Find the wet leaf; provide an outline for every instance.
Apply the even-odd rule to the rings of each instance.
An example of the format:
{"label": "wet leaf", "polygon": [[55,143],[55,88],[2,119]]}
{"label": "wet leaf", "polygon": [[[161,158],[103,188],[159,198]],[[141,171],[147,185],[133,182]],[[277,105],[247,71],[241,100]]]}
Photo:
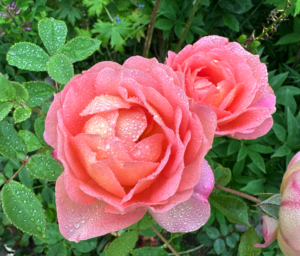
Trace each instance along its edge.
{"label": "wet leaf", "polygon": [[30,107],[34,107],[39,106],[44,102],[52,97],[53,97],[55,91],[54,87],[49,84],[39,81],[36,81],[32,82],[28,82],[24,84],[25,88],[27,89],[29,93],[29,97],[28,106]]}
{"label": "wet leaf", "polygon": [[48,145],[45,141],[43,136],[45,129],[45,118],[41,116],[36,119],[34,124],[34,128],[36,135],[40,141],[43,145]]}
{"label": "wet leaf", "polygon": [[260,243],[260,240],[254,229],[254,228],[251,227],[242,235],[238,250],[240,256],[259,256],[261,251],[261,248],[254,247],[253,244],[256,243]]}
{"label": "wet leaf", "polygon": [[21,42],[12,46],[8,52],[6,57],[9,64],[13,66],[17,66],[18,68],[27,70],[36,71],[46,71],[47,69],[47,62],[49,61],[49,57],[48,55],[43,49],[36,45],[31,43],[25,42]]}
{"label": "wet leaf", "polygon": [[66,55],[70,58],[73,63],[79,61],[86,59],[88,56],[92,55],[94,51],[96,51],[99,47],[101,43],[101,41],[94,39],[86,37],[76,37],[63,46],[60,52]]}
{"label": "wet leaf", "polygon": [[49,252],[48,250],[47,256],[67,256],[67,250],[66,246],[63,242],[59,242],[61,243],[58,243],[54,245],[49,247]]}
{"label": "wet leaf", "polygon": [[51,78],[58,82],[63,84],[67,84],[68,82],[74,75],[73,65],[72,65],[71,61],[66,55],[62,54],[57,54],[50,58],[50,60],[48,63],[48,71]]}
{"label": "wet leaf", "polygon": [[38,154],[31,157],[30,158],[27,165],[26,164],[27,169],[31,174],[40,179],[48,180],[49,181],[56,181],[56,180],[60,175],[63,171],[63,169],[61,165],[56,160],[51,157]]}
{"label": "wet leaf", "polygon": [[138,237],[138,233],[135,231],[131,231],[121,235],[121,236],[115,239],[110,245],[105,253],[105,256],[127,256],[130,251],[134,248]]}
{"label": "wet leaf", "polygon": [[66,24],[62,21],[56,20],[53,18],[47,18],[39,21],[38,26],[38,31],[41,38],[50,55],[53,55],[57,53],[61,48],[64,45],[67,33],[67,28]]}
{"label": "wet leaf", "polygon": [[15,118],[15,123],[18,123],[23,121],[27,119],[31,116],[31,109],[28,107],[20,107],[16,108],[13,114],[14,120]]}
{"label": "wet leaf", "polygon": [[10,81],[8,81],[0,72],[0,85],[1,83],[0,90],[0,102],[3,101],[12,100],[14,99],[16,95],[16,91],[14,87],[13,86]]}
{"label": "wet leaf", "polygon": [[33,192],[29,189],[23,185],[15,181],[11,181],[4,186],[1,192],[3,210],[8,219],[18,228],[27,233],[42,238],[45,234],[46,228],[46,224],[44,212],[42,207],[40,203]]}
{"label": "wet leaf", "polygon": [[18,135],[22,138],[25,143],[27,147],[27,151],[30,152],[40,149],[42,146],[40,142],[36,136],[36,135],[31,132],[27,130],[22,130],[18,132]]}
{"label": "wet leaf", "polygon": [[10,102],[0,102],[0,121],[8,115],[8,114],[11,110],[14,104]]}
{"label": "wet leaf", "polygon": [[29,98],[29,94],[25,87],[21,84],[17,82],[11,82],[12,85],[15,89],[16,93],[15,100],[18,102],[25,102],[27,103]]}

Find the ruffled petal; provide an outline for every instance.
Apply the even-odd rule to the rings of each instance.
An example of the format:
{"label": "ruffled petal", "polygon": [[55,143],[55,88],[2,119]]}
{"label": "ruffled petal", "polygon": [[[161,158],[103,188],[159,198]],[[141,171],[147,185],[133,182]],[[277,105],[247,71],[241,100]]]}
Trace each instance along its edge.
{"label": "ruffled petal", "polygon": [[276,220],[267,216],[268,215],[263,215],[265,216],[262,216],[263,221],[262,234],[264,238],[265,242],[264,244],[255,244],[252,246],[257,247],[265,248],[268,246],[276,239],[278,231],[279,225],[279,224],[278,220]]}

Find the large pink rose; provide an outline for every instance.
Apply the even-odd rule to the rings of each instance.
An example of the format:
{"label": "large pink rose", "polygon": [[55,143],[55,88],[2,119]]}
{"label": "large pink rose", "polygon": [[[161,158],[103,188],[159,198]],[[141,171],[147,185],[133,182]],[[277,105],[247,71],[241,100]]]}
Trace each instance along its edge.
{"label": "large pink rose", "polygon": [[80,75],[75,76],[55,98],[50,108],[46,121],[45,139],[57,152],[57,158],[64,165],[64,172],[58,179],[56,185],[57,212],[60,231],[68,240],[79,241],[122,229],[138,221],[148,211],[161,226],[171,232],[187,232],[198,229],[206,222],[210,215],[210,206],[207,199],[214,185],[214,179],[211,169],[203,159],[212,144],[216,122],[215,114],[210,108],[190,102],[181,88],[183,80],[182,74],[175,72],[169,67],[159,63],[154,59],[145,59],[141,57],[131,57],[122,66],[112,62],[102,62]]}
{"label": "large pink rose", "polygon": [[271,115],[275,110],[275,99],[274,92],[268,84],[268,77],[266,65],[260,62],[258,55],[253,55],[243,49],[243,47],[237,43],[229,43],[227,38],[216,36],[208,36],[202,38],[193,45],[188,45],[176,55],[174,52],[169,52],[166,64],[173,68],[173,70],[183,72],[185,76],[185,85],[183,88],[188,96],[194,99],[198,104],[211,107],[217,115],[217,124],[216,135],[227,135],[239,139],[254,139],[267,133],[272,126],[273,122]]}
{"label": "large pink rose", "polygon": [[280,193],[282,194],[282,200],[279,212],[279,219],[278,221],[264,215],[263,231],[263,235],[265,240],[265,243],[261,245],[255,245],[258,247],[265,247],[272,243],[276,238],[281,249],[285,256],[300,256],[300,243],[299,245],[300,237],[300,186],[300,152],[298,152],[293,158],[289,164],[282,181]]}

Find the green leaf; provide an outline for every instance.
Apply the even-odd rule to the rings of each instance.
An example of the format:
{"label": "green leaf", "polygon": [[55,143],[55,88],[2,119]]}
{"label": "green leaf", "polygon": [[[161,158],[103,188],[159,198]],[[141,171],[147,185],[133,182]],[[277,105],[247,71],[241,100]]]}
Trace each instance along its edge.
{"label": "green leaf", "polygon": [[286,79],[288,76],[289,72],[284,72],[286,73],[282,73],[272,77],[269,81],[270,86],[274,89],[274,90],[278,88],[279,89],[281,90],[280,87]]}
{"label": "green leaf", "polygon": [[61,234],[59,230],[58,225],[55,223],[50,223],[47,225],[46,236],[46,241],[43,242],[46,242],[48,244],[55,244],[64,239],[64,238]]}
{"label": "green leaf", "polygon": [[[221,224],[220,227],[221,234],[224,236],[228,236],[227,235],[229,232],[229,230],[226,224]],[[225,220],[225,217],[224,218]]]}
{"label": "green leaf", "polygon": [[138,237],[138,233],[135,231],[131,231],[123,234],[114,240],[113,241],[109,246],[106,252],[105,251],[105,256],[127,256],[130,251],[134,248]]}
{"label": "green leaf", "polygon": [[289,33],[291,34],[287,34],[283,36],[279,39],[275,45],[282,45],[295,43],[300,41],[300,34],[298,33]]}
{"label": "green leaf", "polygon": [[31,43],[25,42],[21,42],[16,44],[11,47],[7,54],[7,60],[10,65],[16,66],[21,69],[29,70],[34,71],[46,71],[47,69],[47,62],[49,61],[49,57],[47,53],[43,51],[43,49],[36,45]]}
{"label": "green leaf", "polygon": [[131,24],[125,21],[122,21],[122,23],[119,23],[115,21],[113,23],[107,22],[102,22],[101,20],[97,20],[99,21],[94,25],[94,29],[91,31],[94,33],[100,33],[99,38],[104,42],[102,43],[107,44],[110,39],[110,44],[112,47],[119,46],[125,43],[125,41],[126,37],[130,34],[131,30],[130,28]]}
{"label": "green leaf", "polygon": [[16,108],[13,114],[14,120],[15,118],[15,123],[18,123],[23,121],[27,119],[31,116],[31,110],[30,108],[26,106],[27,107],[20,107]]}
{"label": "green leaf", "polygon": [[243,160],[239,161],[238,161],[235,163],[233,168],[232,171],[233,176],[239,176],[242,172],[245,166],[245,157]]}
{"label": "green leaf", "polygon": [[0,173],[0,186],[4,183],[6,179],[5,179],[4,175]]}
{"label": "green leaf", "polygon": [[215,183],[220,185],[225,186],[230,182],[231,178],[231,172],[229,168],[224,168],[224,167],[219,165],[216,169],[213,169],[213,171],[215,179]]}
{"label": "green leaf", "polygon": [[285,142],[286,140],[286,131],[281,125],[274,123],[276,124],[273,124],[272,128],[276,136],[281,142]]}
{"label": "green leaf", "polygon": [[53,18],[47,18],[39,21],[38,25],[38,29],[39,35],[41,38],[44,44],[51,56],[57,53],[61,48],[64,45],[67,33],[67,28],[66,24],[62,21],[56,20]]}
{"label": "green leaf", "polygon": [[74,248],[78,251],[82,253],[87,253],[95,249],[96,249],[97,245],[97,240],[96,238],[92,238],[92,239],[81,241],[77,243],[73,242],[70,244],[72,244],[72,248]]}
{"label": "green leaf", "polygon": [[231,235],[226,237],[226,242],[227,246],[231,248],[235,248],[236,244],[236,241]]}
{"label": "green leaf", "polygon": [[39,237],[44,237],[46,229],[46,224],[44,212],[41,204],[32,191],[19,183],[14,181],[10,181],[9,183],[4,186],[1,192],[3,210],[8,219],[18,228],[24,232]]}
{"label": "green leaf", "polygon": [[224,251],[226,247],[225,243],[223,239],[219,238],[220,239],[217,239],[214,243],[213,247],[216,253],[219,255],[224,252]]}
{"label": "green leaf", "polygon": [[241,146],[241,145],[240,141],[236,140],[231,140],[231,142],[229,143],[227,155],[231,155],[231,154],[235,153],[240,150]]}
{"label": "green leaf", "polygon": [[53,204],[55,199],[55,195],[53,190],[50,188],[46,186],[45,186],[42,191],[42,196],[44,200],[48,203],[49,203]]}
{"label": "green leaf", "polygon": [[295,5],[295,11],[293,15],[295,18],[296,16],[300,11],[300,1],[298,0],[296,0]]}
{"label": "green leaf", "polygon": [[152,217],[149,213],[146,213],[143,217],[137,224],[137,229],[140,230],[145,230],[152,227],[155,223],[155,222]]}
{"label": "green leaf", "polygon": [[53,245],[49,247],[49,252],[48,250],[47,256],[67,256],[67,250],[66,245],[62,242],[59,243],[54,245]]}
{"label": "green leaf", "polygon": [[261,250],[261,248],[254,247],[253,244],[258,243],[260,243],[260,240],[254,228],[251,227],[242,235],[238,250],[240,256],[260,256]]}
{"label": "green leaf", "polygon": [[289,108],[292,114],[295,114],[297,108],[297,104],[294,98],[292,93],[291,93],[289,89],[286,92],[285,98],[285,102],[284,106],[287,108]]}
{"label": "green leaf", "polygon": [[220,235],[220,233],[218,229],[214,227],[209,227],[205,230],[207,235],[210,239],[216,240]]}
{"label": "green leaf", "polygon": [[103,6],[109,4],[110,0],[83,0],[83,4],[90,8],[88,8],[88,15],[91,16],[95,15],[99,16],[103,10]]}
{"label": "green leaf", "polygon": [[168,253],[163,249],[159,247],[143,247],[141,248],[132,250],[130,253],[134,256],[168,256]]}
{"label": "green leaf", "polygon": [[20,84],[16,82],[11,82],[11,83],[15,89],[16,93],[15,100],[18,102],[28,102],[29,96],[28,92],[24,86],[25,85]]}
{"label": "green leaf", "polygon": [[0,102],[6,101],[9,100],[13,100],[16,96],[16,91],[13,85],[0,73]]}
{"label": "green leaf", "polygon": [[72,65],[71,61],[66,55],[62,54],[58,54],[51,57],[49,62],[48,63],[48,71],[50,76],[56,81],[63,84],[67,84],[69,81],[74,75],[73,65]]}
{"label": "green leaf", "polygon": [[221,195],[211,194],[209,198],[209,202],[222,213],[228,218],[228,220],[234,223],[241,223],[247,225],[245,226],[250,226],[249,222],[248,221],[248,214],[247,207],[246,203],[239,199],[235,197],[225,195]]}
{"label": "green leaf", "polygon": [[272,154],[271,158],[278,157],[282,157],[290,154],[291,152],[291,148],[287,145],[285,144],[283,145],[277,149],[273,155]]}
{"label": "green leaf", "polygon": [[256,194],[265,192],[264,186],[263,185],[266,181],[266,179],[262,178],[264,179],[259,179],[251,181],[249,181],[249,182],[246,186],[241,189],[241,191],[245,192],[249,194]]}
{"label": "green leaf", "polygon": [[0,121],[0,153],[4,156],[12,160],[19,161],[19,160],[23,160],[26,156],[26,146],[21,137],[19,137],[17,133],[12,124],[8,123],[4,121]]}
{"label": "green leaf", "polygon": [[265,146],[260,144],[253,144],[246,146],[251,150],[259,153],[266,154],[273,153],[274,151],[274,149],[273,148],[269,146]]}
{"label": "green leaf", "polygon": [[171,20],[163,18],[159,19],[155,22],[155,27],[162,30],[171,30],[174,25],[174,24]]}
{"label": "green leaf", "polygon": [[18,175],[20,182],[26,186],[26,187],[31,188],[32,188],[33,182],[30,177],[26,168],[27,167],[23,167],[21,171],[20,171]]}
{"label": "green leaf", "polygon": [[10,102],[0,102],[0,121],[4,119],[8,114],[11,110],[14,104]]}
{"label": "green leaf", "polygon": [[39,154],[38,155],[34,155],[30,158],[26,167],[29,172],[36,177],[40,179],[48,180],[49,181],[56,181],[56,180],[60,175],[63,171],[62,167],[56,160],[51,157],[46,156]]}
{"label": "green leaf", "polygon": [[73,63],[79,61],[86,59],[88,57],[94,53],[99,47],[101,43],[101,41],[94,39],[86,37],[76,37],[63,46],[60,52],[66,55],[70,58]]}
{"label": "green leaf", "polygon": [[35,134],[27,130],[20,130],[18,133],[18,135],[22,138],[25,143],[27,147],[27,151],[30,152],[35,151],[41,148],[42,146]]}
{"label": "green leaf", "polygon": [[37,118],[34,123],[34,127],[35,133],[38,138],[43,145],[48,145],[45,141],[43,136],[45,129],[45,118],[41,116]]}
{"label": "green leaf", "polygon": [[298,131],[298,125],[297,120],[291,112],[289,108],[287,108],[287,124],[288,130],[287,143],[290,145],[292,145],[294,141],[294,139]]}
{"label": "green leaf", "polygon": [[53,97],[55,91],[54,87],[49,84],[39,81],[33,81],[35,82],[30,82],[24,83],[25,88],[28,90],[29,94],[28,106],[30,107],[34,107],[39,106],[44,102],[52,97]]}
{"label": "green leaf", "polygon": [[262,210],[267,214],[277,220],[279,219],[279,211],[282,199],[282,195],[280,194],[276,194],[272,196],[265,200],[261,203],[259,205]]}
{"label": "green leaf", "polygon": [[244,146],[242,146],[239,151],[237,159],[237,161],[241,161],[242,160],[247,156],[248,152],[247,148]]}
{"label": "green leaf", "polygon": [[256,166],[262,171],[265,173],[266,173],[264,160],[260,154],[251,150],[248,150],[248,154],[251,159]]}
{"label": "green leaf", "polygon": [[239,32],[239,23],[237,19],[236,19],[234,15],[226,13],[224,13],[223,16],[223,20],[226,26],[227,26],[231,29],[237,32]]}

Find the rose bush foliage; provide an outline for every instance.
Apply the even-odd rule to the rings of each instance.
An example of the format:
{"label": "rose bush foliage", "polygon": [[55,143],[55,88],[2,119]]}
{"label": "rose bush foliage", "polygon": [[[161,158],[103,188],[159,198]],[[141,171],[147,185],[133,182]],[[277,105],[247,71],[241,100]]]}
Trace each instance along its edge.
{"label": "rose bush foliage", "polygon": [[196,104],[187,98],[183,89],[183,75],[154,59],[147,59],[140,57],[130,57],[122,66],[112,62],[101,62],[71,80],[60,93],[56,94],[47,116],[46,122],[45,139],[55,150],[59,161],[63,164],[64,172],[57,180],[56,189],[57,214],[61,233],[69,240],[76,241],[87,239],[125,228],[141,219],[147,210],[161,226],[171,232],[187,232],[195,230],[204,225],[210,215],[210,206],[207,199],[214,185],[214,176],[209,166],[204,160],[204,156],[211,147],[216,127],[216,116],[209,107]]}
{"label": "rose bush foliage", "polygon": [[183,72],[185,76],[185,83],[183,88],[188,96],[194,99],[198,104],[208,106],[214,110],[217,116],[217,124],[216,135],[227,135],[239,139],[254,139],[267,133],[271,128],[273,124],[273,120],[271,114],[275,112],[275,98],[273,90],[268,84],[268,77],[266,65],[260,62],[258,55],[254,55],[245,50],[241,45],[235,42],[228,42],[228,38],[217,36],[208,36],[202,38],[192,45],[188,45],[181,50],[178,54],[170,51],[167,58],[166,63],[176,71]]}

